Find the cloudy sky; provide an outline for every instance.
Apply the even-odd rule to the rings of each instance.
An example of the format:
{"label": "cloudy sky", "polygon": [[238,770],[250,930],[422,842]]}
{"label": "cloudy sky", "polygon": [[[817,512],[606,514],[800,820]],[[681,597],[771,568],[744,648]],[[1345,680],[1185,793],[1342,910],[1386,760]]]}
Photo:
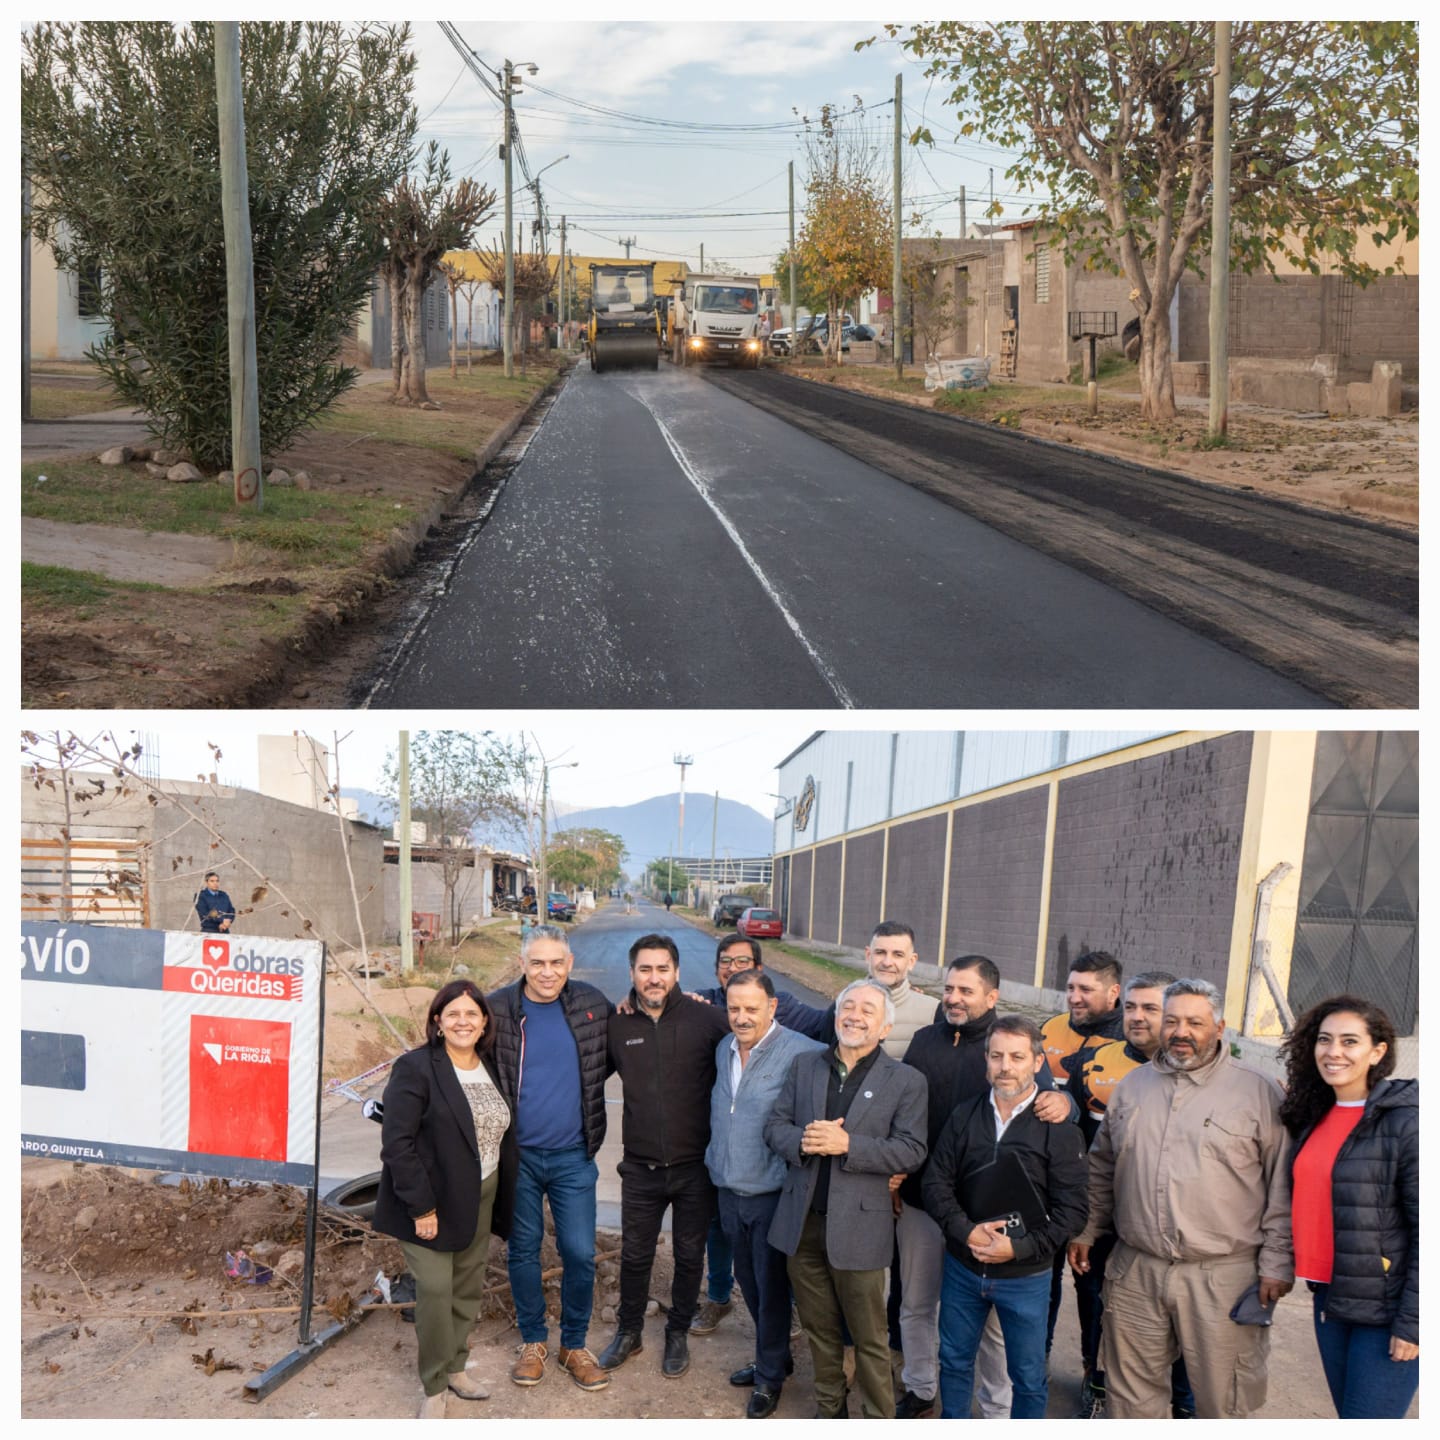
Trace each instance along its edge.
{"label": "cloudy sky", "polygon": [[[686,793],[719,793],[770,816],[776,805],[766,792],[775,784],[775,766],[819,727],[804,718],[784,720],[765,712],[538,712],[473,717],[438,715],[409,717],[411,733],[423,728],[487,728],[537,744],[552,768],[552,793],[561,808],[624,805],[678,789],[680,773],[673,757],[679,752],[695,757],[686,774]],[[397,746],[398,722],[369,714],[289,715],[257,712],[251,722],[227,715],[189,717],[110,715],[97,718],[75,715],[63,727],[88,737],[110,729],[126,747],[137,735],[163,778],[189,781],[216,772],[220,782],[255,789],[257,782],[257,734],[289,734],[298,727],[339,755],[342,787],[381,791],[385,759]],[[213,743],[223,752],[217,771],[208,747]],[[858,728],[884,728],[873,720]]]}
{"label": "cloudy sky", "polygon": [[[946,92],[871,19],[766,23],[742,20],[686,23],[607,20],[536,24],[452,21],[462,43],[490,73],[509,61],[539,66],[516,99],[516,116],[531,176],[557,161],[539,180],[557,249],[559,217],[567,214],[574,253],[619,253],[618,240],[633,236],[635,258],[684,258],[697,265],[702,242],[708,267],[718,261],[739,270],[769,270],[787,235],[787,162],[796,161],[797,218],[803,206],[803,154],[795,111],[813,116],[824,102],[866,105],[865,132],[877,147],[889,196],[895,76],[904,75],[905,131],[927,125],[938,145],[906,152],[902,167],[905,214],[922,213],[926,233],[959,234],[959,188],[966,185],[968,221],[979,223],[992,179],[1009,217],[1018,217],[1025,201],[1003,177],[1007,155],[974,139],[960,139]],[[452,169],[502,191],[504,167],[497,155],[502,109],[436,21],[413,26],[419,63],[416,91],[422,141],[435,139],[450,152]],[[526,246],[536,208],[516,168],[516,212]],[[499,211],[480,236],[481,248],[499,242]],[[879,35],[875,45],[856,54],[856,41]]]}

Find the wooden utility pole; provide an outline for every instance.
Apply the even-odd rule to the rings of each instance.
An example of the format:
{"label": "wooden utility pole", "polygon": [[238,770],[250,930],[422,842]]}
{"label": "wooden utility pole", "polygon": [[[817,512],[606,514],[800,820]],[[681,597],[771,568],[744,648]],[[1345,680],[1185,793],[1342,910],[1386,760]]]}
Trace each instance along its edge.
{"label": "wooden utility pole", "polygon": [[902,269],[902,175],[901,171],[903,106],[902,101],[903,76],[897,74],[895,82],[893,160],[893,231],[892,317],[894,324],[894,351],[896,380],[903,379],[903,340],[900,322],[901,311]]}
{"label": "wooden utility pole", "polygon": [[566,217],[562,215],[560,227],[560,257],[558,269],[559,295],[559,347],[563,352],[565,348],[566,301],[565,275],[566,255]]}
{"label": "wooden utility pole", "polygon": [[702,241],[699,247],[699,273],[705,274],[704,253],[704,245]]}
{"label": "wooden utility pole", "polygon": [[399,734],[399,855],[399,892],[401,965],[403,973],[408,974],[414,969],[413,936],[413,922],[412,835],[409,763],[409,732],[402,730]]}
{"label": "wooden utility pole", "polygon": [[1225,437],[1228,426],[1228,330],[1230,230],[1230,131],[1231,45],[1230,22],[1215,22],[1214,130],[1209,315],[1209,401],[1208,434],[1213,440]]}
{"label": "wooden utility pole", "polygon": [[960,237],[962,241],[967,238],[967,204],[966,187],[962,185],[960,189]]}
{"label": "wooden utility pole", "polygon": [[263,509],[263,490],[255,332],[254,288],[238,22],[217,21],[214,28],[215,60],[223,220],[226,257],[232,448],[231,458],[235,504]]}
{"label": "wooden utility pole", "polygon": [[710,876],[711,896],[712,905],[717,893],[715,886],[715,862],[718,821],[718,789],[712,801],[712,834]]}
{"label": "wooden utility pole", "polygon": [[28,153],[22,148],[21,316],[21,421],[31,419],[31,239],[29,224],[31,210],[30,183],[28,172]]}
{"label": "wooden utility pole", "polygon": [[798,353],[797,290],[797,275],[795,245],[794,165],[792,160],[788,165],[789,185],[789,270],[790,292],[790,353],[792,357]]}

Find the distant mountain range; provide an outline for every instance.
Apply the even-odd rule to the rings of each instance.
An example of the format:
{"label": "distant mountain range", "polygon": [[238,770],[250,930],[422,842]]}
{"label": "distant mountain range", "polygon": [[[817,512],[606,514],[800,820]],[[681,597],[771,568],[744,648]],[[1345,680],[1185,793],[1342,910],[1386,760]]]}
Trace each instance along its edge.
{"label": "distant mountain range", "polygon": [[[557,821],[562,829],[596,828],[614,832],[624,839],[628,853],[626,869],[637,876],[650,861],[668,856],[677,841],[678,791],[628,805],[580,809],[562,808]],[[716,821],[715,852],[717,856],[752,857],[771,854],[771,819],[745,804],[720,797]],[[687,855],[708,858],[711,852],[711,830],[716,811],[713,795],[692,793],[686,796],[684,850]],[[357,801],[360,817],[389,830],[394,814],[384,797],[368,790],[344,788],[342,794]],[[493,833],[485,838],[501,847],[524,852],[530,843],[522,830],[509,833]]]}

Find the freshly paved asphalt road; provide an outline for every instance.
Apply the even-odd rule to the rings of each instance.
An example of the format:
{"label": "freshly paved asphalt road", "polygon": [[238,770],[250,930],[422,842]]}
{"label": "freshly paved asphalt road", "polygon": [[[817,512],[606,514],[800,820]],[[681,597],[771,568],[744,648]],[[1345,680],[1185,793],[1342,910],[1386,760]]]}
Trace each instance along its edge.
{"label": "freshly paved asphalt road", "polygon": [[583,364],[574,371],[449,585],[367,698],[377,707],[782,707],[1315,706],[1318,696],[1111,588],[786,423],[689,371],[623,371],[596,376]]}

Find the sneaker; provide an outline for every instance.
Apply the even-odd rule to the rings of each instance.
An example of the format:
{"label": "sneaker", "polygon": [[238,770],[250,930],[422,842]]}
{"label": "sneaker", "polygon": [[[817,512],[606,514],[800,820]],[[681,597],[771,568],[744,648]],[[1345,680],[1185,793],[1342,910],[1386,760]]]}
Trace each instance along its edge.
{"label": "sneaker", "polygon": [[558,1352],[558,1364],[570,1374],[573,1382],[582,1390],[593,1391],[608,1387],[610,1381],[610,1375],[599,1367],[597,1360],[590,1350],[584,1347],[569,1349],[562,1347]]}
{"label": "sneaker", "polygon": [[463,1399],[472,1400],[483,1400],[489,1398],[490,1391],[482,1382],[465,1371],[461,1371],[448,1375],[448,1388]]}
{"label": "sneaker", "polygon": [[424,1396],[416,1417],[423,1419],[446,1419],[446,1391],[441,1391],[435,1395]]}
{"label": "sneaker", "polygon": [[1106,1418],[1106,1392],[1086,1385],[1082,1387],[1080,1403],[1075,1415],[1076,1419],[1095,1420]]}
{"label": "sneaker", "polygon": [[707,1299],[700,1306],[689,1328],[689,1333],[697,1335],[708,1335],[715,1331],[723,1318],[731,1313],[734,1307],[734,1301],[715,1302]]}
{"label": "sneaker", "polygon": [[922,1418],[933,1415],[935,1404],[935,1398],[923,1399],[907,1389],[896,1405],[896,1419]]}
{"label": "sneaker", "polygon": [[525,1342],[519,1348],[519,1355],[510,1372],[510,1377],[515,1384],[526,1387],[533,1386],[541,1382],[544,1375],[544,1365],[548,1355],[547,1346],[542,1342]]}

